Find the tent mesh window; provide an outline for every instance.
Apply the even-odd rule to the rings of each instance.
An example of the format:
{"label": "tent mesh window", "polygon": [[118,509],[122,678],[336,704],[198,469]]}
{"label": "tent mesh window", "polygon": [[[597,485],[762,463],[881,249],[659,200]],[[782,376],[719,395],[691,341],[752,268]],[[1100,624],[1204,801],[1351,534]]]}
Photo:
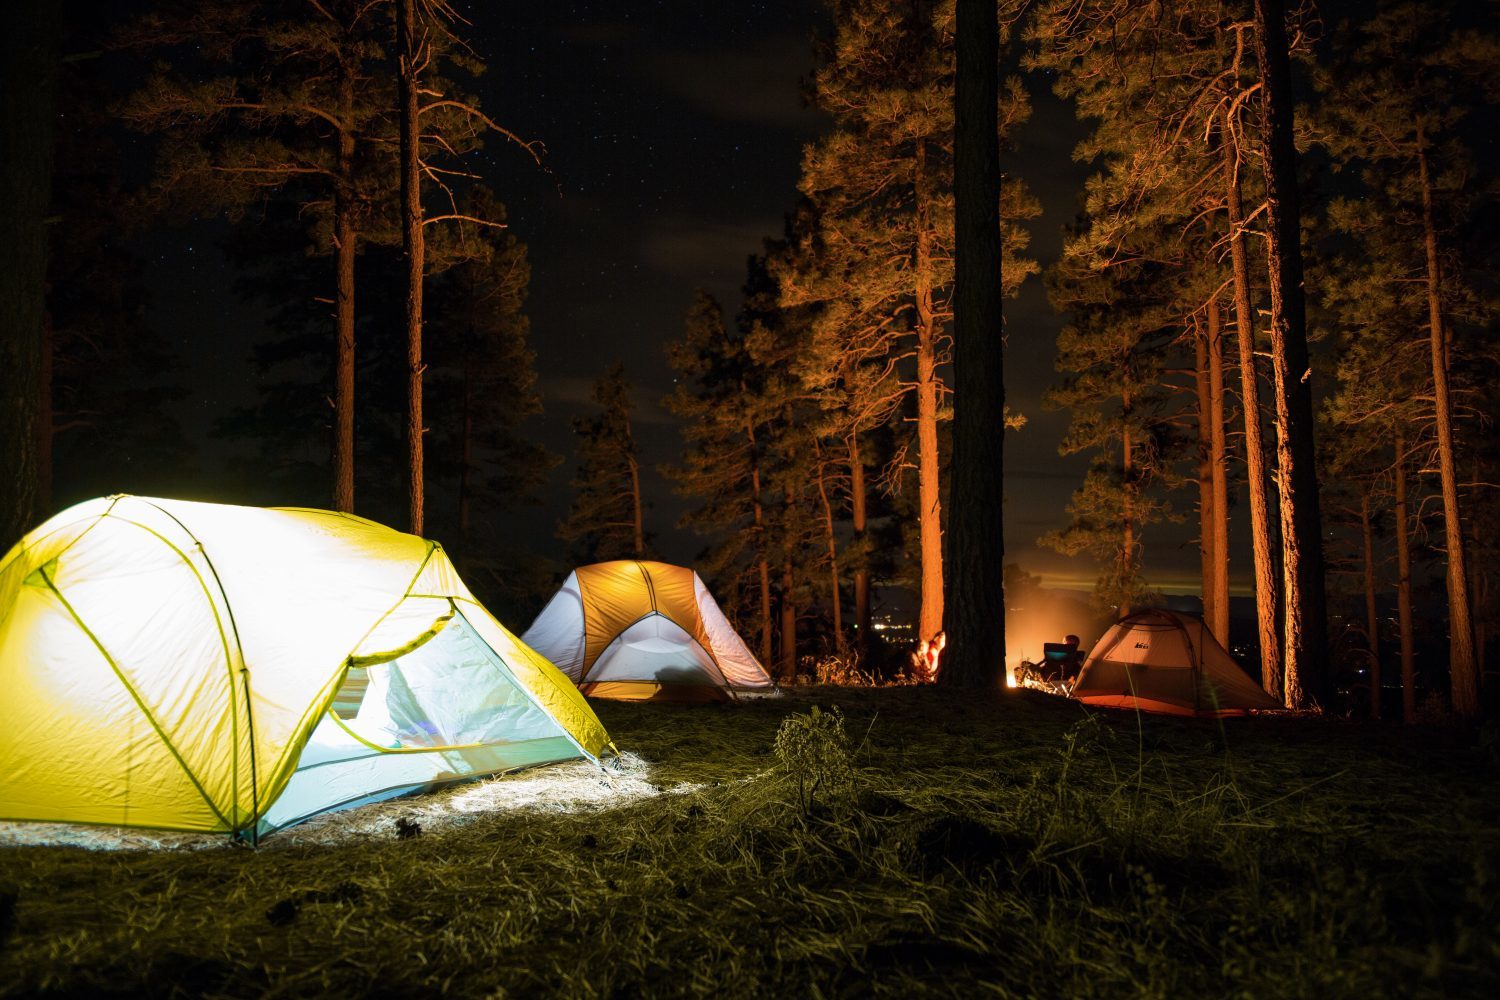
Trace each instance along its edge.
{"label": "tent mesh window", "polygon": [[500,660],[462,620],[455,620],[431,641],[397,659],[368,666],[351,666],[331,705],[336,720],[358,738],[380,749],[432,749],[512,743],[555,736],[559,726],[521,687]]}

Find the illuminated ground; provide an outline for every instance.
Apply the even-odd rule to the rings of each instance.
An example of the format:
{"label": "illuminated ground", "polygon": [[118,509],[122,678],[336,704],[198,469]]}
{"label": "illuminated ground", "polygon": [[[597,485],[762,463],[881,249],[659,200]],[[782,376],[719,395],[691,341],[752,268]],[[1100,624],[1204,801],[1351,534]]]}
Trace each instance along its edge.
{"label": "illuminated ground", "polygon": [[[171,842],[168,850],[106,840],[110,851],[50,846],[0,846],[0,995],[77,995],[649,996],[709,993],[773,996],[939,993],[945,995],[1364,996],[1500,996],[1500,767],[1495,747],[1430,732],[1289,719],[1240,720],[1225,725],[1109,715],[1086,721],[1079,707],[1030,693],[1000,704],[911,689],[817,691],[740,706],[599,706],[616,743],[636,756],[608,781],[580,767],[540,772],[338,817],[269,839],[261,851]],[[819,789],[806,807],[773,749],[779,723],[814,704],[843,706],[856,768],[851,784]],[[397,820],[415,820],[422,832],[398,840]]]}

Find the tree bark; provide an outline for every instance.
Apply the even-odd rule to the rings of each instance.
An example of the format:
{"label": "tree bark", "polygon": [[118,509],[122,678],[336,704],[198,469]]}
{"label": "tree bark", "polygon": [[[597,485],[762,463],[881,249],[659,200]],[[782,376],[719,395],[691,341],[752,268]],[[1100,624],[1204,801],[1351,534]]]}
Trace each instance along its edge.
{"label": "tree bark", "polygon": [[1321,526],[1313,433],[1313,412],[1306,330],[1295,147],[1293,142],[1290,67],[1283,0],[1255,0],[1257,59],[1261,70],[1261,108],[1267,219],[1267,253],[1271,314],[1270,328],[1276,428],[1285,605],[1283,620],[1283,692],[1285,705],[1301,709],[1327,703],[1327,650]]}
{"label": "tree bark", "polygon": [[[1481,691],[1486,683],[1486,662],[1485,658],[1487,635],[1486,609],[1488,605],[1488,590],[1489,576],[1483,567],[1483,559],[1468,560],[1471,575],[1470,594],[1474,617],[1473,622],[1475,669],[1476,679]],[[1471,517],[1470,531],[1473,548],[1469,551],[1477,551],[1481,543],[1481,526],[1479,517]],[[1477,497],[1480,486],[1478,465],[1476,460],[1471,486],[1471,497]]]}
{"label": "tree bark", "polygon": [[772,655],[773,622],[771,603],[771,589],[768,559],[763,555],[757,559],[762,618],[761,638],[760,647],[762,664],[769,664],[773,662]]}
{"label": "tree bark", "polygon": [[462,361],[460,466],[458,506],[460,538],[468,542],[471,525],[473,500],[474,452],[473,352],[477,337],[471,314]]}
{"label": "tree bark", "polygon": [[[1124,586],[1128,584],[1133,585],[1135,577],[1134,558],[1136,539],[1133,497],[1135,488],[1133,457],[1133,444],[1129,422],[1132,410],[1130,393],[1127,388],[1122,394],[1121,459],[1121,486],[1122,492],[1121,521],[1120,584]],[[1117,610],[1119,618],[1123,619],[1131,613],[1131,595],[1125,594],[1122,598]]]}
{"label": "tree bark", "polygon": [[1247,489],[1249,497],[1262,686],[1278,701],[1282,697],[1279,611],[1280,591],[1271,531],[1258,373],[1255,355],[1254,318],[1238,167],[1238,156],[1228,129],[1221,147],[1224,164],[1227,212],[1232,267],[1241,400],[1243,415]]}
{"label": "tree bark", "polygon": [[1396,442],[1396,460],[1393,467],[1394,493],[1394,513],[1398,577],[1397,591],[1398,601],[1398,624],[1400,635],[1400,664],[1402,688],[1403,722],[1410,725],[1416,721],[1413,620],[1411,594],[1411,561],[1408,519],[1408,507],[1404,439],[1398,435]]}
{"label": "tree bark", "polygon": [[355,100],[355,74],[351,58],[340,59],[338,89],[339,121],[334,210],[334,240],[336,283],[336,352],[334,402],[335,422],[333,452],[335,509],[344,512],[354,511],[355,291],[357,233],[354,218],[356,207],[354,172],[356,145],[351,125]]}
{"label": "tree bark", "polygon": [[924,141],[918,140],[915,153],[916,223],[915,297],[917,317],[916,397],[917,401],[919,533],[921,586],[919,620],[919,638],[929,641],[943,628],[943,599],[942,536],[937,425],[938,403],[938,384],[936,370],[936,342],[939,333],[932,302],[931,224],[926,174],[926,149]]}
{"label": "tree bark", "polygon": [[863,650],[869,643],[871,621],[871,600],[869,558],[867,547],[867,501],[864,465],[857,434],[850,434],[848,443],[849,450],[851,517],[854,548],[858,556],[852,575],[854,592],[856,643]]}
{"label": "tree bark", "polygon": [[1379,655],[1379,622],[1376,603],[1373,530],[1368,487],[1361,497],[1361,521],[1364,597],[1366,621],[1367,645],[1370,667],[1370,714],[1373,721],[1381,718],[1381,665]]}
{"label": "tree bark", "polygon": [[54,482],[54,451],[57,434],[54,407],[54,390],[55,332],[52,328],[50,312],[44,305],[43,324],[40,351],[38,383],[36,505],[38,512],[51,511]]}
{"label": "tree bark", "polygon": [[1217,608],[1220,597],[1216,590],[1217,578],[1215,567],[1217,559],[1213,526],[1215,516],[1210,436],[1211,411],[1207,338],[1195,317],[1194,324],[1197,454],[1196,476],[1198,495],[1201,598],[1204,622],[1210,625],[1217,618]]}
{"label": "tree bark", "polygon": [[1213,568],[1215,603],[1215,615],[1209,623],[1211,632],[1219,642],[1227,647],[1229,643],[1230,601],[1229,583],[1230,551],[1228,529],[1227,447],[1225,420],[1223,319],[1219,300],[1209,302],[1207,313],[1207,340],[1209,368],[1209,450],[1213,512],[1212,531],[1216,556]]}
{"label": "tree bark", "polygon": [[423,289],[425,254],[420,186],[420,128],[418,106],[418,77],[423,45],[419,43],[414,0],[397,0],[397,20],[400,103],[400,165],[402,206],[403,248],[407,266],[407,291],[405,303],[405,326],[407,337],[408,407],[407,413],[409,520],[412,533],[420,535],[424,533],[424,458],[423,377],[425,368],[422,358]]}
{"label": "tree bark", "polygon": [[796,676],[797,658],[796,635],[797,614],[794,598],[794,579],[791,559],[785,559],[782,566],[781,625],[781,664],[780,673],[784,683],[794,683]]}
{"label": "tree bark", "polygon": [[998,25],[996,5],[986,0],[959,0],[956,13],[955,162],[955,237],[954,416],[950,500],[947,620],[947,645],[938,684],[964,688],[1002,688],[1006,657],[1003,525],[1004,381],[1000,172],[998,136]]}
{"label": "tree bark", "polygon": [[814,437],[814,447],[817,472],[816,483],[820,504],[823,514],[825,541],[829,565],[832,624],[837,652],[842,654],[846,648],[846,639],[843,629],[836,528],[834,514],[826,486],[825,465],[820,444]]}
{"label": "tree bark", "polygon": [[0,103],[0,202],[5,207],[7,223],[0,245],[0,441],[5,441],[4,472],[0,484],[0,549],[7,548],[32,527],[42,512],[39,494],[39,442],[51,428],[42,426],[40,410],[47,257],[47,218],[51,197],[62,18],[59,4],[33,1],[10,4],[0,22],[0,87],[7,97]]}
{"label": "tree bark", "polygon": [[[749,444],[752,497],[752,504],[757,570],[761,611],[760,618],[760,660],[762,664],[771,664],[773,635],[772,598],[762,497],[758,447],[754,424],[747,420],[745,427]],[[742,394],[747,390],[742,380],[741,385]]]}
{"label": "tree bark", "polygon": [[642,559],[646,556],[644,537],[643,506],[641,493],[638,461],[634,454],[627,454],[626,458],[628,466],[631,488],[633,541],[635,559]]}
{"label": "tree bark", "polygon": [[1431,361],[1434,389],[1434,406],[1445,528],[1447,597],[1449,606],[1450,676],[1452,709],[1459,718],[1469,722],[1478,717],[1479,707],[1471,611],[1453,437],[1453,421],[1448,361],[1441,304],[1441,267],[1438,254],[1431,185],[1423,131],[1418,127],[1418,162],[1422,198]]}

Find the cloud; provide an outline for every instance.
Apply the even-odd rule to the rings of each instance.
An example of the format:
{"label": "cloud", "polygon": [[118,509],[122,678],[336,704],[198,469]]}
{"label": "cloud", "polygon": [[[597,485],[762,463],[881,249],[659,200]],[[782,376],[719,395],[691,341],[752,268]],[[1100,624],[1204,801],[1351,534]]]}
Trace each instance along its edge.
{"label": "cloud", "polygon": [[[541,377],[539,384],[544,403],[549,409],[554,405],[579,414],[596,412],[597,406],[593,400],[594,378],[570,376]],[[678,421],[661,406],[661,399],[667,394],[659,389],[643,385],[633,379],[627,365],[626,376],[631,379],[632,424],[641,425],[675,425]],[[601,374],[609,362],[601,362]]]}
{"label": "cloud", "polygon": [[745,258],[761,251],[764,239],[781,231],[781,221],[772,219],[725,222],[685,216],[669,216],[649,223],[642,237],[640,249],[642,260],[648,265],[673,275],[700,278],[708,273],[725,274],[737,285],[743,279]]}
{"label": "cloud", "polygon": [[818,129],[822,115],[802,103],[801,78],[810,72],[813,62],[810,39],[801,32],[786,32],[734,47],[701,49],[654,49],[643,58],[643,69],[652,80],[665,91],[722,120],[812,130]]}

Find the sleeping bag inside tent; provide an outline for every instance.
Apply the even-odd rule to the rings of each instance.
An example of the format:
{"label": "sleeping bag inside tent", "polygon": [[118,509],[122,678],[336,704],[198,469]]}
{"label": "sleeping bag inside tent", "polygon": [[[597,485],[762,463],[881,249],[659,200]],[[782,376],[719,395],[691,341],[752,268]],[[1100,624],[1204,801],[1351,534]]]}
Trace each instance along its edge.
{"label": "sleeping bag inside tent", "polygon": [[1213,636],[1199,617],[1165,610],[1148,610],[1126,616],[1110,628],[1092,649],[1070,694],[1083,703],[1177,715],[1214,716],[1242,714],[1251,709],[1278,709],[1283,707],[1258,685]]}
{"label": "sleeping bag inside tent", "polygon": [[439,545],[349,514],[307,509],[265,509],[121,496],[85,502],[52,517],[10,550],[0,572],[0,819],[123,825],[256,836],[322,812],[463,779],[612,750],[603,726],[570,681],[501,626],[472,595]]}
{"label": "sleeping bag inside tent", "polygon": [[621,560],[584,566],[573,571],[523,636],[523,641],[544,655],[589,696],[627,700],[703,701],[732,699],[741,692],[770,692],[775,688],[769,676],[733,628],[698,575],[688,568],[650,561]]}

